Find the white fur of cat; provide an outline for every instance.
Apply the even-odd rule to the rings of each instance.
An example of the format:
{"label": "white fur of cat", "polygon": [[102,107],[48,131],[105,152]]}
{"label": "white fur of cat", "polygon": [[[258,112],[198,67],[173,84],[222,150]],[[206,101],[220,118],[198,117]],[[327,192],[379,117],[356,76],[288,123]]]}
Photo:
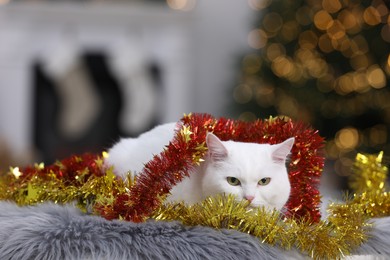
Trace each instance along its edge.
{"label": "white fur of cat", "polygon": [[[178,202],[183,201],[188,204],[197,203],[209,196],[220,194],[234,194],[238,200],[248,200],[251,207],[263,206],[269,209],[281,210],[289,198],[291,188],[285,164],[294,142],[294,138],[290,138],[279,144],[272,145],[229,141],[222,141],[212,133],[208,133],[206,139],[208,150],[203,163],[199,166],[185,179],[172,188],[171,193],[166,200],[170,202]],[[142,171],[144,164],[151,160],[154,155],[159,154],[174,136],[175,123],[161,125],[135,138],[122,139],[109,150],[109,156],[104,163],[109,166],[114,166],[115,173],[119,176],[125,177],[128,171],[137,175]]]}

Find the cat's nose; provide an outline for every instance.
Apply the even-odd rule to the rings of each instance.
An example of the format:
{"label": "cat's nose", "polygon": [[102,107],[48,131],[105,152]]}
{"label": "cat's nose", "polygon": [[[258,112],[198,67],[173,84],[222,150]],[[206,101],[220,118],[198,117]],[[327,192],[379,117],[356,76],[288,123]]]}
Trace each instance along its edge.
{"label": "cat's nose", "polygon": [[255,197],[251,195],[247,195],[246,197],[245,195],[245,199],[249,201],[249,202],[253,202],[252,201],[254,198]]}

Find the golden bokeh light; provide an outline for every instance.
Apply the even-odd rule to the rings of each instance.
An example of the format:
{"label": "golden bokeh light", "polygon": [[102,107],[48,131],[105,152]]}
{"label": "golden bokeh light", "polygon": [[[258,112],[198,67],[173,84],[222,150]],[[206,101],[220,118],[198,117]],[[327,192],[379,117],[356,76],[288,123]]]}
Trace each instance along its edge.
{"label": "golden bokeh light", "polygon": [[340,12],[338,16],[338,19],[342,24],[346,30],[349,30],[353,29],[357,26],[358,22],[355,16],[348,10],[344,10]]}
{"label": "golden bokeh light", "polygon": [[363,54],[359,55],[357,55],[350,58],[350,63],[351,67],[355,70],[365,69],[370,65],[369,63],[369,59],[367,55]]}
{"label": "golden bokeh light", "polygon": [[[291,82],[301,83],[301,82],[305,81],[305,72],[303,66],[300,64],[295,63],[293,67],[292,66],[292,70],[293,68],[292,73],[291,73],[287,75],[287,79]],[[296,84],[295,87],[299,87],[300,85],[301,84]]]}
{"label": "golden bokeh light", "polygon": [[301,48],[313,49],[317,46],[318,38],[316,34],[312,31],[310,30],[306,30],[308,31],[305,31],[300,34],[298,42]]}
{"label": "golden bokeh light", "polygon": [[335,50],[334,49],[334,48],[331,40],[328,34],[324,34],[320,36],[318,41],[318,45],[321,51],[326,52],[324,53],[329,53]]}
{"label": "golden bokeh light", "polygon": [[340,130],[336,133],[335,139],[335,143],[338,148],[342,150],[351,150],[355,149],[359,142],[359,134],[357,129],[355,128],[351,128],[347,127]]}
{"label": "golden bokeh light", "polygon": [[279,56],[273,60],[271,68],[275,74],[281,77],[286,77],[290,75],[293,71],[293,62],[288,58],[284,56]]}
{"label": "golden bokeh light", "polygon": [[387,61],[385,65],[385,70],[387,75],[390,76],[390,53],[387,58]]}
{"label": "golden bokeh light", "polygon": [[265,15],[263,19],[263,25],[264,27],[268,32],[275,33],[280,30],[283,24],[283,20],[281,16],[277,13],[273,12]]}
{"label": "golden bokeh light", "polygon": [[354,55],[358,55],[367,53],[369,50],[368,44],[366,39],[362,36],[360,35],[358,35],[354,37],[351,42],[351,50],[353,51]]}
{"label": "golden bokeh light", "polygon": [[[361,71],[352,73],[351,74],[353,81],[353,87],[355,92],[362,93],[366,92],[370,90],[370,87],[367,79],[366,74],[364,71]],[[356,109],[354,106],[353,109],[350,110],[354,111]],[[353,114],[353,112],[352,113],[349,114]]]}
{"label": "golden bokeh light", "polygon": [[376,7],[377,10],[382,18],[382,20],[384,20],[385,21],[387,16],[389,15],[389,11],[387,6],[383,2],[379,4]]}
{"label": "golden bokeh light", "polygon": [[345,36],[346,32],[344,27],[342,24],[339,20],[336,20],[330,24],[326,30],[330,38],[334,40],[342,39]]}
{"label": "golden bokeh light", "polygon": [[390,53],[387,58],[387,66],[389,66],[390,68]]}
{"label": "golden bokeh light", "polygon": [[242,63],[243,68],[245,68],[247,74],[254,74],[258,72],[261,68],[262,63],[262,59],[259,55],[255,54],[249,54],[244,57]]}
{"label": "golden bokeh light", "polygon": [[281,56],[285,56],[286,52],[285,47],[281,44],[277,43],[273,43],[268,46],[266,50],[266,57],[271,61],[272,61],[278,57]]}
{"label": "golden bokeh light", "polygon": [[351,42],[349,38],[344,35],[340,38],[331,38],[331,42],[332,46],[334,49],[339,51],[343,53],[348,51],[349,50],[351,46]]}
{"label": "golden bokeh light", "polygon": [[314,25],[320,30],[327,30],[333,23],[334,22],[332,17],[328,12],[324,10],[321,10],[315,14],[314,19]]}
{"label": "golden bokeh light", "polygon": [[369,25],[374,26],[380,23],[381,21],[381,16],[377,9],[375,7],[371,6],[370,6],[366,8],[363,13],[363,18],[366,24],[367,23]]}
{"label": "golden bokeh light", "polygon": [[313,66],[311,66],[309,70],[309,74],[314,78],[320,78],[325,76],[328,72],[328,65],[325,60],[324,60],[320,58],[313,60]]}
{"label": "golden bokeh light", "polygon": [[174,10],[186,11],[190,11],[190,10],[194,9],[194,8],[196,4],[196,0],[167,0],[167,3],[170,8]]}
{"label": "golden bokeh light", "polygon": [[335,13],[339,11],[342,7],[342,6],[339,0],[323,0],[322,2],[322,6],[324,9],[325,10],[330,13]]}
{"label": "golden bokeh light", "polygon": [[282,27],[280,31],[280,35],[283,41],[287,43],[292,41],[296,39],[300,31],[299,30],[299,26],[297,22],[295,21],[288,21],[282,25]]}
{"label": "golden bokeh light", "polygon": [[350,73],[340,76],[336,81],[336,85],[335,89],[337,93],[341,95],[345,95],[351,93],[353,90],[354,92],[354,85],[353,78]]}
{"label": "golden bokeh light", "polygon": [[381,30],[381,36],[383,39],[384,40],[389,43],[390,43],[390,23],[385,25],[384,25]]}
{"label": "golden bokeh light", "polygon": [[257,11],[261,10],[269,6],[272,2],[272,0],[248,0],[248,3],[251,8]]}
{"label": "golden bokeh light", "polygon": [[359,34],[361,31],[364,24],[363,14],[364,10],[361,6],[358,5],[351,8],[348,8],[352,14],[355,18],[357,23],[355,24],[357,25],[349,29],[349,33],[352,34]]}
{"label": "golden bokeh light", "polygon": [[374,88],[378,89],[382,88],[386,86],[386,78],[385,74],[381,68],[377,65],[374,65],[369,68],[368,68],[366,77],[368,81],[369,84]]}
{"label": "golden bokeh light", "polygon": [[251,31],[248,36],[248,40],[249,46],[250,46],[255,49],[260,49],[264,47],[267,43],[268,42],[268,38],[267,33],[260,29],[255,29]]}

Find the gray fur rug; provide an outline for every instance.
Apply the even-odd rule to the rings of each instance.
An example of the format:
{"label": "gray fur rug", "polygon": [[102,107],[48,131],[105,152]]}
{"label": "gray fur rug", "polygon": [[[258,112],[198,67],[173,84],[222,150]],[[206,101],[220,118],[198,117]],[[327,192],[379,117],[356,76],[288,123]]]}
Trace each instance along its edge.
{"label": "gray fur rug", "polygon": [[123,221],[108,221],[100,217],[85,215],[72,206],[60,206],[53,204],[44,204],[33,207],[18,207],[11,203],[0,202],[0,259],[136,259],[279,259],[281,252],[276,248],[260,243],[258,239],[236,231],[223,230],[219,231],[204,227],[186,227],[176,222],[150,222],[137,224]]}
{"label": "gray fur rug", "polygon": [[[102,218],[83,214],[77,209],[71,206],[61,206],[49,203],[31,207],[19,207],[12,203],[6,202],[0,202],[0,259],[141,259],[300,259],[307,258],[294,251],[287,252],[275,247],[264,244],[250,235],[231,230],[216,230],[202,226],[190,227],[184,226],[176,222],[159,222],[135,223],[120,221],[108,221]],[[390,218],[374,219],[374,227],[368,241],[354,253],[358,255],[390,256]]]}

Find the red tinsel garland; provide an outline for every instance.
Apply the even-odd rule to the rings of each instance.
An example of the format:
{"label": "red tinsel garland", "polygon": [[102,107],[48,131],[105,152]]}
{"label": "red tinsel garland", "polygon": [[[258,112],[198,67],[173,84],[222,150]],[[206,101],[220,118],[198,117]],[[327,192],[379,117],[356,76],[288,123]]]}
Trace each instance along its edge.
{"label": "red tinsel garland", "polygon": [[267,120],[260,120],[250,123],[223,118],[217,119],[207,114],[193,114],[182,117],[180,130],[176,132],[175,137],[161,154],[156,156],[146,164],[141,175],[137,178],[137,182],[131,189],[129,193],[118,195],[112,205],[96,205],[96,210],[103,216],[108,219],[120,218],[136,222],[141,222],[148,218],[161,203],[161,197],[169,193],[172,187],[181,181],[184,177],[189,175],[192,168],[196,166],[205,153],[205,139],[207,132],[212,132],[222,140],[231,140],[245,142],[266,143],[275,144],[283,141],[290,137],[295,137],[295,143],[292,149],[291,160],[289,164],[289,176],[292,188],[290,198],[286,205],[288,210],[286,214],[288,217],[303,218],[317,223],[321,216],[318,208],[320,201],[318,186],[324,163],[324,158],[319,150],[323,145],[323,140],[316,131],[301,123],[293,123],[291,119],[284,117],[271,118]]}
{"label": "red tinsel garland", "polygon": [[22,170],[22,175],[18,179],[19,182],[27,181],[35,176],[42,177],[48,176],[54,174],[57,179],[63,180],[69,185],[79,186],[83,183],[79,179],[80,176],[83,175],[84,181],[93,175],[96,176],[102,176],[104,173],[102,169],[103,160],[98,155],[87,153],[78,156],[74,155],[50,165],[42,167],[38,165],[32,166],[27,167]]}

